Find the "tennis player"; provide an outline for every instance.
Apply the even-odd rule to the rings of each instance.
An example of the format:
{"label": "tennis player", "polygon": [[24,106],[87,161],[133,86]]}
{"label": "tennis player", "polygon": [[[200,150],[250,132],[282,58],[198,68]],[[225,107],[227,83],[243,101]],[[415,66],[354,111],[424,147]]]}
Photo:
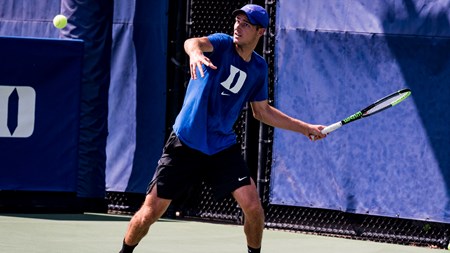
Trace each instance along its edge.
{"label": "tennis player", "polygon": [[236,136],[233,130],[233,126],[246,102],[250,102],[254,117],[268,125],[298,132],[309,138],[314,135],[316,141],[325,137],[321,132],[324,126],[310,124],[286,115],[268,104],[268,67],[264,59],[254,51],[260,38],[264,35],[269,22],[268,14],[264,8],[257,5],[250,4],[232,12],[235,19],[233,36],[218,33],[205,37],[187,39],[183,47],[190,58],[191,79],[187,89],[183,106],[173,126],[173,131],[167,141],[160,159],[153,179],[150,184],[144,203],[138,212],[131,218],[120,253],[130,253],[147,233],[151,225],[163,215],[172,200],[180,196],[193,184],[203,180],[213,188],[215,197],[220,199],[231,193],[245,214],[244,230],[249,253],[260,253],[264,224],[264,213],[255,184],[241,155],[241,150],[236,141]]}

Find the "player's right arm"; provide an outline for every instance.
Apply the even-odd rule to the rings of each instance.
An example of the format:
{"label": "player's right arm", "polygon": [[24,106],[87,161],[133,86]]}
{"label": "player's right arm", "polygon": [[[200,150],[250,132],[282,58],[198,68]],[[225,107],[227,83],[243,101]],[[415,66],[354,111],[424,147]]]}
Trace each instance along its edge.
{"label": "player's right arm", "polygon": [[293,131],[301,133],[307,137],[312,140],[318,140],[326,137],[326,135],[321,133],[321,130],[326,126],[319,125],[315,125],[307,123],[295,118],[291,117],[277,109],[269,104],[267,100],[262,101],[257,101],[251,102],[251,107],[253,112],[253,116],[258,120],[268,125],[275,127]]}
{"label": "player's right arm", "polygon": [[196,68],[198,68],[200,73],[201,77],[204,77],[204,73],[202,68],[202,64],[213,69],[217,69],[217,67],[210,61],[211,60],[202,53],[207,52],[213,52],[213,46],[207,37],[201,37],[199,38],[191,38],[185,41],[184,46],[185,51],[188,55],[190,59],[190,70],[192,80],[197,78]]}

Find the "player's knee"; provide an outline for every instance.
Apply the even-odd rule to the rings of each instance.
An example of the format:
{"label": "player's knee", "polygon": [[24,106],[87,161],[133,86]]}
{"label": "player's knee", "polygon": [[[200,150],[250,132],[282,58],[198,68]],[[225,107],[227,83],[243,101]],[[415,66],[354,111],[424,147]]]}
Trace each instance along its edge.
{"label": "player's knee", "polygon": [[152,209],[153,208],[146,207],[142,207],[139,212],[140,212],[140,223],[145,226],[150,226],[158,220],[159,218]]}
{"label": "player's knee", "polygon": [[243,211],[245,212],[247,216],[254,218],[252,219],[264,220],[264,211],[260,203],[258,201],[257,203],[253,203],[247,206],[247,210]]}

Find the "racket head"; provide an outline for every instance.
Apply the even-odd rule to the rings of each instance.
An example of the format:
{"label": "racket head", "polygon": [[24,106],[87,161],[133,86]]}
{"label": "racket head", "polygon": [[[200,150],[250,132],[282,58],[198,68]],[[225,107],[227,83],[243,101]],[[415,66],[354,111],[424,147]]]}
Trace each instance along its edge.
{"label": "racket head", "polygon": [[366,117],[382,111],[386,109],[396,105],[404,100],[408,97],[409,97],[411,93],[410,89],[406,88],[393,93],[389,95],[378,100],[369,106],[361,110],[362,116],[362,117]]}

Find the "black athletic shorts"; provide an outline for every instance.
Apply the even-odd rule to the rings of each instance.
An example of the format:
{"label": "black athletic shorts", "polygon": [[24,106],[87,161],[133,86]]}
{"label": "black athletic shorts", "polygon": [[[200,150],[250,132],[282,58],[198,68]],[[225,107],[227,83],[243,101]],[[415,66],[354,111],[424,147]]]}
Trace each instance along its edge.
{"label": "black athletic shorts", "polygon": [[180,141],[173,131],[167,141],[157,167],[153,178],[148,187],[147,193],[149,193],[155,184],[157,185],[157,193],[158,197],[166,199],[176,199],[184,195],[194,186],[201,183],[203,181],[213,189],[215,198],[219,199],[225,197],[232,192],[242,186],[250,184],[250,175],[249,170],[241,154],[241,150],[238,144],[232,146],[214,155],[207,155],[197,150],[190,148]]}

